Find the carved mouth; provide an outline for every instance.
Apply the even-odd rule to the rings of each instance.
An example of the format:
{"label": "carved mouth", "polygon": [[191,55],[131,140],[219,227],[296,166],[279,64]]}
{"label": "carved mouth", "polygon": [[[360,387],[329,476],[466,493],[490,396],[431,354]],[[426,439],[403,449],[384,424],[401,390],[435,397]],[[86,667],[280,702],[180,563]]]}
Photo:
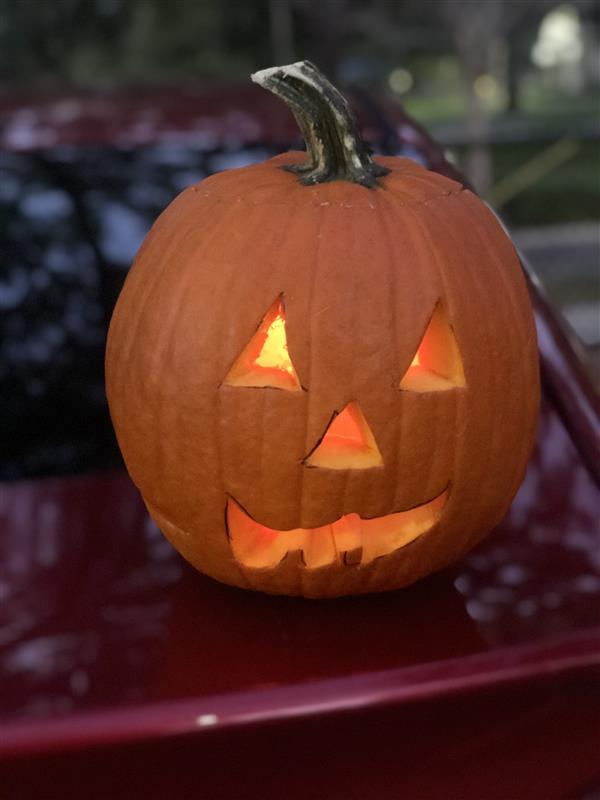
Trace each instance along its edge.
{"label": "carved mouth", "polygon": [[316,568],[337,562],[349,565],[364,564],[403,547],[428,531],[438,522],[448,497],[448,488],[428,502],[410,509],[371,519],[363,519],[356,513],[347,514],[330,524],[315,528],[301,528],[284,531],[269,528],[252,519],[232,497],[228,498],[226,513],[227,528],[234,556],[244,566],[257,568],[272,567],[279,563],[289,552],[301,551],[304,564],[309,568]]}

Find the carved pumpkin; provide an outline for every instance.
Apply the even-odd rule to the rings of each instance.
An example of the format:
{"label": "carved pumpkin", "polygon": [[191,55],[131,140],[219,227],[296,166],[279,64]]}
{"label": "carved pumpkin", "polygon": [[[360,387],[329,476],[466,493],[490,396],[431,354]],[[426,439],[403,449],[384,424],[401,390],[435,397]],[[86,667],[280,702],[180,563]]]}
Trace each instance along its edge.
{"label": "carved pumpkin", "polygon": [[157,220],[136,258],[114,312],[107,349],[107,387],[112,417],[126,464],[154,519],[173,545],[198,569],[222,581],[268,592],[325,597],[398,588],[448,564],[477,543],[503,516],[520,483],[533,439],[539,394],[536,341],[528,297],[516,251],[491,212],[471,191],[404,158],[370,158],[344,100],[312,65],[304,63],[258,73],[253,79],[281,96],[293,108],[306,140],[309,154],[289,153],[261,164],[217,174],[183,192]]}

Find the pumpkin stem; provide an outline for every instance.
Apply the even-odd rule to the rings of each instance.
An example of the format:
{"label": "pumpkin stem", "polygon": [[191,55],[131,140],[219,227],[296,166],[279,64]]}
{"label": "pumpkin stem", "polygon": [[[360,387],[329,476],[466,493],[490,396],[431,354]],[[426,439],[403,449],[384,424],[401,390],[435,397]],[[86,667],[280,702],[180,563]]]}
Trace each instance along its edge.
{"label": "pumpkin stem", "polygon": [[251,75],[252,80],[281,98],[292,110],[305,141],[309,158],[307,163],[285,167],[299,175],[299,180],[306,185],[337,180],[347,180],[368,187],[376,187],[378,177],[388,174],[390,170],[374,162],[361,136],[355,119],[346,100],[341,94],[313,64],[307,61],[300,61],[290,65],[265,69]]}

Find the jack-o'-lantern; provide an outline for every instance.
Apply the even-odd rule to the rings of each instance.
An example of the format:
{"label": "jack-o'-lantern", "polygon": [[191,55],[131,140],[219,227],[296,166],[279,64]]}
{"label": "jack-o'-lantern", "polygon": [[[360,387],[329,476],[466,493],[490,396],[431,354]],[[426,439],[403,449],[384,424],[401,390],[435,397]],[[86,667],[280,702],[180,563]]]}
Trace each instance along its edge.
{"label": "jack-o'-lantern", "polygon": [[184,191],[160,216],[145,241],[124,286],[111,323],[106,362],[108,398],[117,436],[129,471],[159,527],[184,557],[200,570],[224,582],[268,592],[326,597],[399,588],[451,562],[478,542],[501,518],[521,481],[534,434],[539,390],[534,323],[517,254],[493,214],[471,191],[402,157],[373,158],[364,146],[345,100],[311,64],[304,62],[255,74],[254,79],[283,98],[293,109],[307,143],[307,154],[289,153],[261,164],[219,173]]}

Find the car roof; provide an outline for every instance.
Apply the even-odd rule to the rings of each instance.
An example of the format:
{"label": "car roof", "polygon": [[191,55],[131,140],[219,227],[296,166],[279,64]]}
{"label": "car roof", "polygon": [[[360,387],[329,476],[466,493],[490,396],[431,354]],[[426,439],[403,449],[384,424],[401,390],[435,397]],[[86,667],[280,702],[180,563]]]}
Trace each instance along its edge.
{"label": "car roof", "polygon": [[[298,128],[292,115],[285,105],[263,89],[248,82],[243,85],[198,85],[157,89],[125,89],[101,92],[65,91],[46,93],[0,93],[0,147],[19,151],[45,148],[57,145],[119,145],[126,147],[160,143],[179,143],[192,144],[201,149],[213,149],[216,145],[236,147],[255,144],[287,144],[299,138]],[[398,123],[404,118],[400,106],[387,99],[383,100],[387,117]],[[369,127],[369,116],[358,108],[359,124]]]}

